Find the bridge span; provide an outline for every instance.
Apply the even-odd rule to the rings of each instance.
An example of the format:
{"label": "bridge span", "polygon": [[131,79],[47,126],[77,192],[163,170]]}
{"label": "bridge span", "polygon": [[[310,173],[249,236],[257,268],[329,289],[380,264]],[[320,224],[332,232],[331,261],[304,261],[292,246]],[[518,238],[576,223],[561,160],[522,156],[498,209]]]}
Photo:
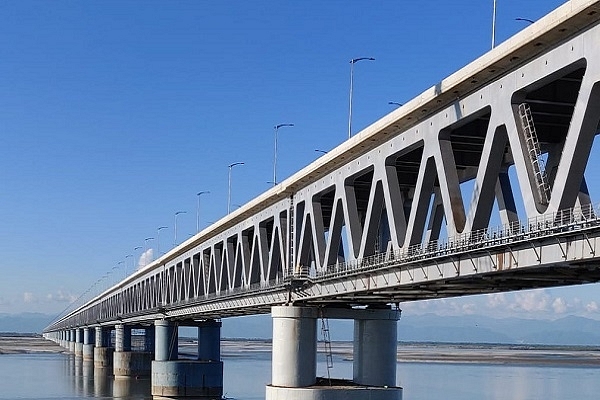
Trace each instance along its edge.
{"label": "bridge span", "polygon": [[[55,320],[44,333],[104,365],[112,361],[116,376],[131,368],[131,328],[144,328],[156,346],[151,370],[154,396],[213,398],[222,394],[222,364],[219,351],[220,318],[273,312],[273,383],[267,389],[267,398],[347,398],[364,398],[365,389],[373,398],[396,399],[403,395],[395,380],[396,321],[399,317],[399,304],[406,301],[595,282],[600,281],[600,211],[592,205],[585,170],[599,161],[590,157],[600,120],[600,1],[570,1],[406,104],[376,122],[313,163],[104,292]],[[351,387],[325,393],[316,384],[316,322],[319,317],[355,319],[354,374]],[[199,326],[198,362],[177,361],[176,334],[178,325]],[[109,331],[116,330],[115,351],[111,356]]]}

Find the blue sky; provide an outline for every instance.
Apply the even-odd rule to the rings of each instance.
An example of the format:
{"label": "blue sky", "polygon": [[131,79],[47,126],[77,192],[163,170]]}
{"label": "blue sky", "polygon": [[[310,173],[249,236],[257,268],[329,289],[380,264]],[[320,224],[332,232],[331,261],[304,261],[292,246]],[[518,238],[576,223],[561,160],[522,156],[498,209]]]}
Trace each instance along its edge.
{"label": "blue sky", "polygon": [[[107,273],[102,285],[123,275],[141,255],[147,237],[157,237],[157,228],[162,226],[160,245],[163,251],[173,246],[175,211],[188,211],[178,217],[178,241],[196,232],[196,192],[211,191],[202,197],[201,224],[202,228],[224,216],[227,210],[227,164],[244,161],[245,165],[233,169],[232,198],[233,206],[245,203],[267,189],[272,178],[273,125],[292,122],[296,126],[279,131],[278,176],[281,180],[319,157],[315,149],[330,150],[347,138],[349,60],[356,57],[374,57],[377,61],[355,64],[353,127],[358,131],[394,109],[387,102],[405,102],[486,52],[491,44],[492,1],[340,1],[102,1],[0,1],[0,313],[35,312],[56,313]],[[411,304],[404,307],[415,312],[464,313],[548,317],[571,313],[599,318],[600,286],[590,286]],[[538,19],[562,3],[557,0],[498,0],[497,44],[527,26],[514,18]],[[156,240],[147,243],[156,250]]]}

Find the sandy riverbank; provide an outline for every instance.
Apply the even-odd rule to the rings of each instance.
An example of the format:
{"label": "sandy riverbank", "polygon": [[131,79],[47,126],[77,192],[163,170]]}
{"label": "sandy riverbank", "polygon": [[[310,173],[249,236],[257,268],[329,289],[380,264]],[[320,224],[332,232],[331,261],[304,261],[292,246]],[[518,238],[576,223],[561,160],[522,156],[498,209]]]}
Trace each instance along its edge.
{"label": "sandy riverbank", "polygon": [[53,342],[38,335],[34,336],[0,336],[0,355],[5,354],[21,354],[44,353],[61,353],[66,352],[66,350]]}
{"label": "sandy riverbank", "polygon": [[[398,362],[421,363],[467,363],[490,364],[528,364],[543,365],[600,367],[600,347],[501,345],[471,344],[404,343],[399,343],[397,353]],[[67,351],[53,342],[45,339],[40,336],[0,336],[0,354],[66,353]],[[221,340],[221,354],[225,361],[229,358],[235,358],[260,354],[270,357],[271,342],[262,340]],[[332,355],[348,361],[352,360],[353,347],[351,342],[332,342]],[[181,338],[180,343],[180,354],[184,357],[193,357],[197,345],[195,341]],[[323,352],[323,344],[319,342],[319,352]]]}
{"label": "sandy riverbank", "polygon": [[[480,344],[411,343],[399,343],[397,350],[397,362],[412,363],[459,363],[531,365],[600,367],[600,347],[562,346],[510,345]],[[244,354],[255,353],[270,354],[271,344],[267,341],[229,341],[223,340],[221,349],[223,358],[238,357]],[[333,342],[331,346],[333,355],[346,360],[351,361],[353,357],[353,344],[349,342]],[[180,351],[185,352],[192,345],[181,343]],[[319,343],[318,351],[323,353],[324,349],[323,343]]]}

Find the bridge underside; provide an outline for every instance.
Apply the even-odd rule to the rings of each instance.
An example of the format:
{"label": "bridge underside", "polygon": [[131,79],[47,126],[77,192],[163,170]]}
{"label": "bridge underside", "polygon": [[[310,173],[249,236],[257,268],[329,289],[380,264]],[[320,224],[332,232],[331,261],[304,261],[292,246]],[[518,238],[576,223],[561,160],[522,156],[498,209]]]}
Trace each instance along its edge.
{"label": "bridge underside", "polygon": [[[372,289],[349,295],[334,295],[313,303],[321,305],[335,304],[352,305],[384,304],[420,300],[506,292],[520,290],[595,283],[600,281],[600,262],[592,267],[588,264],[583,268],[571,265],[559,265],[504,272],[495,272],[473,276],[467,279],[458,277],[438,280],[410,285],[406,285],[396,288]],[[314,302],[307,300],[306,305]]]}

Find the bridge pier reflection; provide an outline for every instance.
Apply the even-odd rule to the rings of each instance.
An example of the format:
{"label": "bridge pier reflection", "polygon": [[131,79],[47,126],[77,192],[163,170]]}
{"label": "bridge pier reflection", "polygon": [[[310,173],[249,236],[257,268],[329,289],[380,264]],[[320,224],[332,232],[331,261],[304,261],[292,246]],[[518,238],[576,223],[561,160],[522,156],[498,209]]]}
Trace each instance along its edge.
{"label": "bridge pier reflection", "polygon": [[[388,309],[343,309],[289,306],[277,306],[272,308],[273,328],[272,369],[272,383],[266,387],[266,400],[292,399],[297,400],[319,399],[330,400],[343,398],[350,399],[402,400],[402,388],[396,386],[396,370],[397,322],[400,311]],[[337,319],[354,319],[353,380],[331,379],[318,379],[316,375],[317,356],[317,321],[319,317]]]}
{"label": "bridge pier reflection", "polygon": [[[220,359],[220,339],[221,321],[210,320],[198,322],[194,321],[182,321],[156,320],[155,325],[155,359],[152,363],[152,394],[154,399],[206,399],[221,398],[223,393],[223,363]],[[198,351],[196,359],[179,359],[178,352],[178,328],[180,326],[194,326],[198,328]]]}

